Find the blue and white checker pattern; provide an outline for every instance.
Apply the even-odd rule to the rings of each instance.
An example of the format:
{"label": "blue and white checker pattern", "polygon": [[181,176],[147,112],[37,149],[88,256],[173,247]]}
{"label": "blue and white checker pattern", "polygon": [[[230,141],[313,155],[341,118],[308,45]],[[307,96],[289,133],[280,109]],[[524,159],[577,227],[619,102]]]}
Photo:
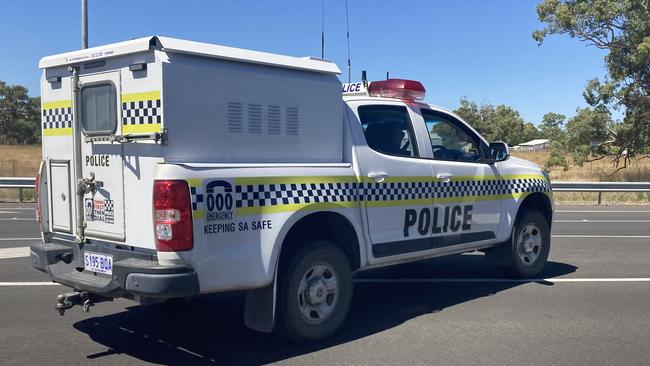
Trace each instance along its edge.
{"label": "blue and white checker pattern", "polygon": [[434,182],[391,182],[389,183],[363,183],[359,184],[361,200],[365,199],[369,201],[390,201],[403,200],[424,199],[428,199],[432,198]]}
{"label": "blue and white checker pattern", "polygon": [[546,193],[551,192],[551,187],[549,182],[545,179],[527,179],[507,180],[509,187],[509,193],[543,192]]}
{"label": "blue and white checker pattern", "polygon": [[146,100],[126,102],[122,102],[122,125],[128,125],[157,124],[161,124],[162,120],[162,108],[160,99],[156,99],[154,100]]}
{"label": "blue and white checker pattern", "polygon": [[366,183],[360,185],[362,197],[369,201],[382,201],[428,199],[433,199],[461,197],[495,196],[531,192],[550,192],[550,187],[545,179],[518,179],[496,180],[473,180],[442,182],[414,182],[392,183]]}
{"label": "blue and white checker pattern", "polygon": [[321,203],[336,202],[351,202],[358,201],[357,194],[357,183],[303,183],[301,184],[273,184],[239,185],[235,185],[235,203],[237,208],[281,205],[292,204]]}
{"label": "blue and white checker pattern", "polygon": [[235,186],[235,207],[252,207],[327,202],[339,202],[376,201],[380,202],[425,199],[437,199],[444,198],[494,196],[514,194],[529,192],[551,192],[551,187],[544,178],[532,179],[471,180],[448,182],[399,182],[377,183],[319,183],[297,184],[273,184],[239,185]]}
{"label": "blue and white checker pattern", "polygon": [[203,187],[194,186],[190,186],[192,210],[195,211],[199,209],[200,205],[204,200]]}
{"label": "blue and white checker pattern", "polygon": [[506,180],[468,180],[464,181],[440,182],[434,182],[434,198],[470,197],[485,196],[502,195],[510,193],[510,183]]}
{"label": "blue and white checker pattern", "polygon": [[[236,185],[234,195],[236,208],[260,207],[295,204],[350,202],[372,201],[379,202],[426,199],[437,200],[435,199],[495,196],[534,192],[551,192],[551,187],[547,180],[539,178],[493,180],[470,180],[446,182],[397,182],[375,183],[313,183]],[[194,211],[201,209],[204,198],[203,187],[190,186],[192,207]]]}
{"label": "blue and white checker pattern", "polygon": [[43,129],[62,128],[72,128],[72,107],[65,107],[63,108],[58,108],[42,109],[42,117]]}

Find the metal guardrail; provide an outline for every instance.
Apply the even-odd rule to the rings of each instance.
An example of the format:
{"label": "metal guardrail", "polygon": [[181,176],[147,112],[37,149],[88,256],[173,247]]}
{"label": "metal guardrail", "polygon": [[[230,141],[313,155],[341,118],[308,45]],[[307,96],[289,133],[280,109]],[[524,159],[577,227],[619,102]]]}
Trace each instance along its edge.
{"label": "metal guardrail", "polygon": [[35,178],[23,177],[0,177],[0,189],[19,189],[19,202],[23,203],[24,199],[24,194],[23,189],[35,189]]}
{"label": "metal guardrail", "polygon": [[31,188],[33,189],[35,185],[35,178],[21,177],[0,177],[0,188]]}
{"label": "metal guardrail", "polygon": [[[603,192],[650,192],[650,182],[552,182],[552,189],[556,192],[598,192],[598,204],[601,204],[601,196]],[[23,200],[23,189],[33,189],[35,185],[35,178],[21,177],[0,177],[0,188],[19,189],[19,198],[21,203]]]}
{"label": "metal guardrail", "polygon": [[554,192],[598,192],[597,201],[597,205],[600,205],[602,201],[602,192],[650,192],[650,182],[552,182],[551,186]]}
{"label": "metal guardrail", "polygon": [[650,182],[552,182],[552,190],[559,192],[650,192]]}

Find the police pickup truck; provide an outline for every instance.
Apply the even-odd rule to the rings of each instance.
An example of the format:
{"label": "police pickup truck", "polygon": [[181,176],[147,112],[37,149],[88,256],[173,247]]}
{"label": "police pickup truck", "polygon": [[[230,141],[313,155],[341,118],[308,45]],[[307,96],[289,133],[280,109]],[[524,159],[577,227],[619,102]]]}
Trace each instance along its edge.
{"label": "police pickup truck", "polygon": [[535,164],[510,156],[505,143],[487,141],[459,117],[446,110],[423,102],[425,88],[417,81],[394,79],[341,85],[338,66],[321,58],[298,58],[162,37],[148,37],[43,58],[38,66],[43,70],[41,89],[43,160],[37,180],[37,208],[42,240],[30,246],[33,266],[72,290],[57,297],[56,309],[61,313],[77,304],[86,310],[96,302],[122,297],[146,303],[235,290],[246,290],[244,324],[259,331],[276,331],[298,340],[316,340],[331,335],[343,323],[351,304],[355,271],[479,250],[516,276],[536,276],[542,271],[549,253],[553,206],[548,176]]}

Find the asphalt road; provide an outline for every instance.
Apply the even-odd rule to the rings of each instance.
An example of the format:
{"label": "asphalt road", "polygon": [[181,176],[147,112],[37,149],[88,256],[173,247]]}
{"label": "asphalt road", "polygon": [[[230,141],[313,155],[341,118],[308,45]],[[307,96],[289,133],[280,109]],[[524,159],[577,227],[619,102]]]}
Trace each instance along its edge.
{"label": "asphalt road", "polygon": [[559,207],[554,225],[550,262],[541,280],[530,282],[508,281],[501,272],[488,266],[481,254],[459,255],[357,274],[352,311],[342,331],[333,339],[309,345],[291,343],[276,336],[252,332],[242,325],[242,294],[210,295],[187,303],[140,306],[126,300],[99,304],[88,313],[74,308],[61,318],[53,309],[56,295],[67,290],[61,286],[29,285],[30,282],[48,282],[48,276],[31,269],[30,259],[19,254],[12,258],[13,248],[26,246],[38,233],[32,210],[10,205],[0,205],[0,259],[0,291],[0,365],[22,364],[101,364],[113,365],[136,364],[292,364],[415,365],[419,364],[500,365],[650,365],[650,207],[637,206],[601,207],[587,206]]}

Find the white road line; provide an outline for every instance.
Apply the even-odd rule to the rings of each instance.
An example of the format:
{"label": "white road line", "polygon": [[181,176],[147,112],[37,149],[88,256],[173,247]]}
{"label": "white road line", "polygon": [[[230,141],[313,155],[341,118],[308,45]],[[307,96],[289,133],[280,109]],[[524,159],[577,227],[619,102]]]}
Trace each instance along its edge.
{"label": "white road line", "polygon": [[52,282],[0,282],[0,287],[7,287],[28,286],[56,286],[60,285],[60,284]]}
{"label": "white road line", "polygon": [[39,237],[33,237],[29,238],[25,237],[20,237],[18,238],[0,238],[0,241],[20,241],[37,240],[41,240],[41,238]]}
{"label": "white road line", "polygon": [[608,210],[610,211],[602,210],[556,210],[555,213],[650,213],[650,210]]}
{"label": "white road line", "polygon": [[28,247],[15,247],[11,248],[4,248],[0,249],[0,259],[20,258],[25,257],[29,257],[30,255],[30,248]]}
{"label": "white road line", "polygon": [[[650,282],[650,278],[547,278],[525,279],[489,278],[455,278],[413,279],[404,278],[400,279],[357,279],[353,281],[356,283],[533,283],[537,282],[558,283],[592,283],[615,282]],[[57,286],[61,284],[51,282],[0,282],[0,287],[37,286]]]}
{"label": "white road line", "polygon": [[633,235],[625,236],[627,235],[551,235],[552,238],[637,238],[635,239],[642,238],[649,238],[650,240],[650,236],[646,236],[640,235],[637,236]]}
{"label": "white road line", "polygon": [[599,220],[583,219],[579,219],[577,220],[554,220],[555,223],[650,223],[650,220]]}
{"label": "white road line", "polygon": [[526,283],[537,282],[560,283],[578,283],[601,282],[650,282],[650,278],[545,278],[523,279],[491,278],[434,278],[414,279],[405,278],[401,279],[357,279],[353,281],[356,283]]}
{"label": "white road line", "polygon": [[19,212],[11,211],[0,211],[0,214],[15,214]]}

